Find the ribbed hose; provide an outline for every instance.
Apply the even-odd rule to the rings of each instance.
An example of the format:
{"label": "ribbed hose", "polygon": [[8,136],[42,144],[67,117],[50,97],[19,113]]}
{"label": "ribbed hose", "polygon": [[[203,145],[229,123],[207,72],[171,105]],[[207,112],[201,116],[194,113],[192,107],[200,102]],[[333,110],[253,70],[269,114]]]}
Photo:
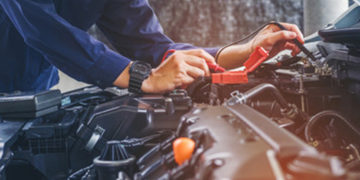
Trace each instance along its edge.
{"label": "ribbed hose", "polygon": [[281,107],[283,109],[286,111],[291,109],[290,105],[289,105],[285,99],[274,85],[266,83],[263,83],[243,93],[243,97],[244,99],[248,99],[252,98],[257,95],[261,93],[266,91],[270,91],[274,97]]}
{"label": "ribbed hose", "polygon": [[307,142],[312,142],[311,136],[311,132],[316,124],[317,123],[322,119],[325,120],[327,120],[330,118],[323,119],[323,118],[327,116],[331,117],[335,117],[343,122],[354,132],[358,135],[360,136],[360,131],[354,128],[354,126],[344,117],[338,113],[334,111],[330,110],[326,110],[318,113],[310,118],[305,128],[305,137]]}

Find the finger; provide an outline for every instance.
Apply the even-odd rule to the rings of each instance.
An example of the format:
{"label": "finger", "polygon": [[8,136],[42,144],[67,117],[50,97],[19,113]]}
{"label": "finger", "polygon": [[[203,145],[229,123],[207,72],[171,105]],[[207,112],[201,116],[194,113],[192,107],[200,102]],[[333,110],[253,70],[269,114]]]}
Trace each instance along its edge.
{"label": "finger", "polygon": [[205,61],[204,59],[194,56],[187,56],[186,60],[185,61],[188,65],[197,67],[198,68],[204,71],[206,76],[210,75],[210,72],[208,66]]}
{"label": "finger", "polygon": [[206,61],[211,63],[216,64],[215,61],[214,57],[204,50],[202,49],[194,49],[192,50],[188,50],[184,51],[185,54],[192,55],[205,59]]}
{"label": "finger", "polygon": [[284,49],[293,50],[291,51],[296,51],[296,45],[292,43],[286,42],[284,46]]}
{"label": "finger", "polygon": [[290,31],[294,32],[297,34],[297,38],[303,45],[304,41],[304,38],[302,33],[298,27],[299,26],[297,26],[293,24],[285,23],[281,23],[284,27]]}
{"label": "finger", "polygon": [[185,75],[185,76],[182,77],[181,82],[182,83],[181,86],[190,84],[194,82],[195,78],[194,78],[190,76]]}
{"label": "finger", "polygon": [[292,39],[296,38],[297,34],[293,32],[284,30],[280,31],[279,31],[272,33],[268,34],[266,38],[268,42],[272,45],[273,45],[281,41],[294,40]]}
{"label": "finger", "polygon": [[295,49],[296,47],[295,51],[292,52],[292,55],[295,56],[301,52],[301,50],[296,44]]}
{"label": "finger", "polygon": [[286,42],[284,46],[284,49],[288,49],[292,51],[291,55],[294,56],[296,56],[300,51],[301,50],[297,47],[298,46],[294,44],[289,42]]}
{"label": "finger", "polygon": [[205,72],[201,69],[194,66],[188,65],[184,67],[187,74],[188,75],[191,77],[195,79],[197,78],[205,75]]}

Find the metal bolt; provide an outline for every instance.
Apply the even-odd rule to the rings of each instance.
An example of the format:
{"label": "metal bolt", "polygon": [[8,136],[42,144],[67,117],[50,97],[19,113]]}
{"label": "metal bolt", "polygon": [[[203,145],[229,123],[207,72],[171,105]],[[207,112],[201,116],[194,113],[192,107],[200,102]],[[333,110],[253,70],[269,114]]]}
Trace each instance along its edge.
{"label": "metal bolt", "polygon": [[200,119],[199,117],[195,116],[187,118],[186,123],[189,125],[196,123],[196,121]]}
{"label": "metal bolt", "polygon": [[220,159],[215,159],[212,161],[212,165],[216,167],[220,167],[224,165],[225,164],[224,160]]}

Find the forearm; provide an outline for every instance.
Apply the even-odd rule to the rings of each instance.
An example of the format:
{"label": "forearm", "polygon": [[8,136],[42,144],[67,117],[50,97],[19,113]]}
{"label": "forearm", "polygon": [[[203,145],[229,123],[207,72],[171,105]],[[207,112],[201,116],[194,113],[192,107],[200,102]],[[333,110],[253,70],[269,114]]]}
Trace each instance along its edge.
{"label": "forearm", "polygon": [[27,45],[42,54],[47,61],[75,79],[103,87],[111,86],[113,82],[128,64],[130,60],[106,47],[102,42],[96,40],[84,31],[72,25],[67,21],[61,17],[57,13],[52,0],[43,0],[39,1],[25,0],[1,0],[0,4],[24,40]]}
{"label": "forearm", "polygon": [[121,73],[116,79],[113,83],[113,85],[119,87],[124,88],[128,88],[129,84],[130,75],[129,74],[129,70],[132,63],[131,61],[128,65]]}
{"label": "forearm", "polygon": [[242,65],[245,61],[250,56],[251,52],[251,46],[248,44],[241,44],[239,45],[234,45],[226,48],[219,54],[217,62],[219,65],[227,69],[231,69],[242,66]]}

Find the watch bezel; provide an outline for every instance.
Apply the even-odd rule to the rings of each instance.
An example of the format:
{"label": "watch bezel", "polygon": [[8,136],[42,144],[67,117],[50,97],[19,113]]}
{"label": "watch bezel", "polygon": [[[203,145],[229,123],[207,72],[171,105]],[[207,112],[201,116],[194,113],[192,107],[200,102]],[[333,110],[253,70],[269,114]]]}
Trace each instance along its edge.
{"label": "watch bezel", "polygon": [[[131,66],[129,70],[129,76],[130,74],[129,83],[129,89],[128,87],[129,92],[138,93],[142,93],[141,89],[142,83],[150,74],[152,68],[150,64],[142,61],[134,61]],[[141,68],[141,70],[138,69]]]}

